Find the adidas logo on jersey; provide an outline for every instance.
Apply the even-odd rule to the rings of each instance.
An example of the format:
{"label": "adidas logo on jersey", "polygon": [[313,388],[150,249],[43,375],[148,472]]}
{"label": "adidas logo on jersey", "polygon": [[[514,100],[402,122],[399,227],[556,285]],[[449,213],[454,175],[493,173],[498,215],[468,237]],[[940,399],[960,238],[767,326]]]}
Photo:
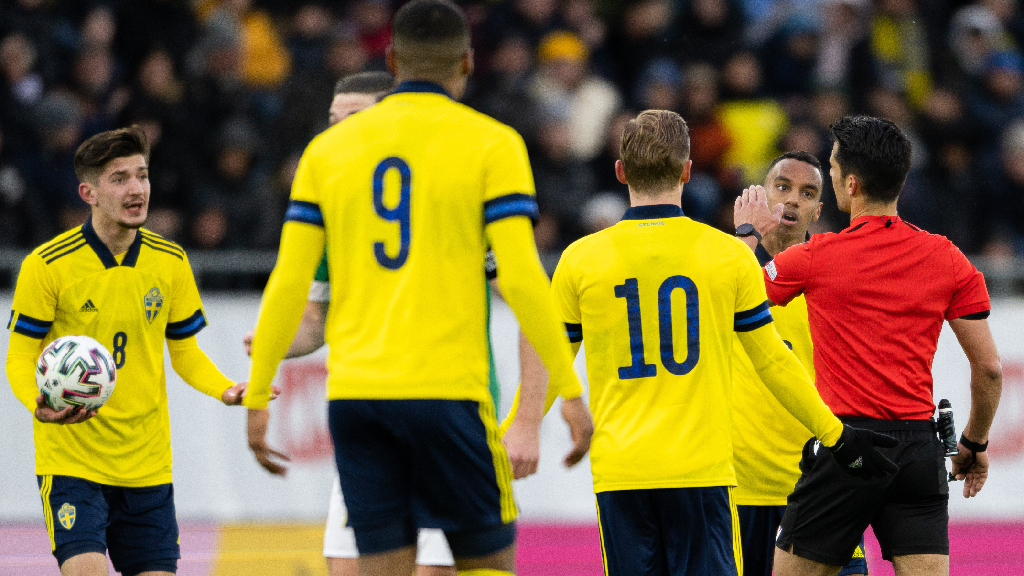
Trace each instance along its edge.
{"label": "adidas logo on jersey", "polygon": [[80,312],[98,312],[98,309],[93,303],[90,298],[80,309]]}

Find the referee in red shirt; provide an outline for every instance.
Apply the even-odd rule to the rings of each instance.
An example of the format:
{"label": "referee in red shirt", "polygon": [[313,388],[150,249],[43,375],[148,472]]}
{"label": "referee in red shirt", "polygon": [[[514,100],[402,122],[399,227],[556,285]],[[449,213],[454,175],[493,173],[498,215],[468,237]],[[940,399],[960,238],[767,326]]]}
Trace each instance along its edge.
{"label": "referee in red shirt", "polygon": [[[976,496],[988,474],[987,448],[989,431],[1001,395],[1001,366],[987,320],[991,306],[983,276],[947,238],[924,231],[897,216],[897,200],[911,166],[911,144],[894,123],[873,117],[843,117],[830,127],[834,142],[830,173],[840,210],[851,213],[851,226],[837,234],[820,234],[777,255],[763,270],[769,299],[782,306],[803,292],[808,306],[817,387],[824,401],[844,423],[896,437],[899,446],[879,450],[900,467],[895,475],[865,479],[842,472],[830,450],[812,440],[805,446],[801,477],[789,499],[777,540],[775,571],[777,575],[834,575],[849,559],[868,524],[872,526],[885,558],[893,562],[897,575],[948,575],[948,490],[943,448],[931,419],[935,410],[931,367],[943,321],[948,321],[971,365],[971,410],[953,462],[953,473],[964,482],[964,497]],[[761,193],[744,199],[749,220],[763,235],[777,223]]]}

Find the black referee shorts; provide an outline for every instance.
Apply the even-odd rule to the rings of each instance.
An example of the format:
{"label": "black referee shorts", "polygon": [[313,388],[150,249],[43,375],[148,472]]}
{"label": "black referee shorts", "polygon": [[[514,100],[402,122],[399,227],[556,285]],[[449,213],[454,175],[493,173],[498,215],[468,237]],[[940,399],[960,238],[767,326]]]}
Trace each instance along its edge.
{"label": "black referee shorts", "polygon": [[789,498],[776,543],[779,548],[792,551],[796,556],[831,565],[842,566],[848,562],[868,525],[872,526],[886,561],[895,556],[913,554],[948,554],[948,489],[944,450],[931,421],[890,421],[844,418],[844,422],[852,426],[869,429],[895,437],[900,442],[896,448],[884,448],[879,451],[899,466],[899,473],[884,479],[863,479],[850,476],[839,467],[829,450],[812,438],[805,446],[800,464],[802,474]]}

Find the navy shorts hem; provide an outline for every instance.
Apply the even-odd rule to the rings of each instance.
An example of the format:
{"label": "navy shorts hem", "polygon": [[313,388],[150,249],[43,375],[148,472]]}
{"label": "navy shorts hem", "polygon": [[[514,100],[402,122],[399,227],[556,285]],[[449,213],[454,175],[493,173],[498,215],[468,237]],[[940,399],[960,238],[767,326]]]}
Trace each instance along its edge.
{"label": "navy shorts hem", "polygon": [[860,557],[859,562],[852,562],[840,570],[837,576],[849,576],[865,574],[869,574],[866,560]]}
{"label": "navy shorts hem", "polygon": [[358,526],[351,526],[354,533],[359,554],[373,554],[389,552],[398,549],[416,545],[417,541],[417,532],[415,528],[406,522],[396,522],[381,526],[372,527]]}
{"label": "navy shorts hem", "polygon": [[882,554],[884,560],[891,561],[894,556],[926,554],[949,555],[949,547],[933,546],[901,546],[891,548],[887,550],[883,549]]}
{"label": "navy shorts hem", "polygon": [[479,529],[445,533],[450,548],[454,557],[477,557],[492,554],[506,548],[515,542],[516,534],[516,525],[514,521],[509,523]]}
{"label": "navy shorts hem", "polygon": [[169,558],[165,559],[152,559],[140,564],[131,566],[121,570],[121,576],[134,576],[149,571],[160,571],[176,573],[177,569],[177,558]]}
{"label": "navy shorts hem", "polygon": [[86,553],[95,552],[106,555],[107,548],[103,542],[91,540],[78,540],[59,545],[53,552],[54,557],[57,559],[59,568],[69,559],[75,556]]}

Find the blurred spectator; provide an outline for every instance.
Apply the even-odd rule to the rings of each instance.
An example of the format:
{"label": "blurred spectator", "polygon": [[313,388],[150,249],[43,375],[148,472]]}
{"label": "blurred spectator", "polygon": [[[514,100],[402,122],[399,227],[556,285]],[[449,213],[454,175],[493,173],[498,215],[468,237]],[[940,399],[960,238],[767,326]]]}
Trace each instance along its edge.
{"label": "blurred spectator", "polygon": [[660,58],[650,62],[644,71],[634,91],[634,100],[640,110],[654,109],[678,111],[681,103],[682,73],[681,67],[673,60],[666,58]]}
{"label": "blurred spectator", "polygon": [[611,193],[600,193],[589,200],[583,210],[583,225],[585,234],[590,234],[598,232],[615,224],[621,220],[624,213],[629,207],[629,202],[625,200],[619,195]]}
{"label": "blurred spectator", "polygon": [[760,52],[764,67],[765,87],[766,93],[775,97],[783,98],[794,95],[810,96],[814,86],[814,74],[819,48],[819,35],[816,23],[807,15],[802,14],[791,17],[782,28],[764,44]]}
{"label": "blurred spectator", "polygon": [[984,188],[987,194],[981,199],[980,206],[985,212],[989,225],[983,230],[986,234],[986,241],[983,251],[992,256],[1024,256],[1024,119],[1018,119],[1008,125],[1002,137],[997,166],[992,166],[987,162],[983,162]]}
{"label": "blurred spectator", "polygon": [[627,3],[621,21],[620,27],[614,30],[608,42],[609,50],[615,54],[614,77],[619,86],[635,86],[639,74],[645,68],[648,61],[655,58],[673,56],[675,27],[673,25],[674,8],[669,0],[643,0],[639,2]]}
{"label": "blurred spectator", "polygon": [[1015,118],[1024,116],[1024,60],[1018,52],[999,52],[991,55],[987,61],[979,83],[974,83],[967,93],[966,102],[970,117],[981,129],[989,134],[997,134]]}
{"label": "blurred spectator", "polygon": [[815,73],[815,84],[823,88],[850,92],[856,98],[860,98],[856,88],[873,86],[875,82],[874,61],[868,37],[868,16],[870,12],[870,6],[867,0],[825,0],[822,7],[823,15],[822,30],[827,32],[820,35],[820,44]]}
{"label": "blurred spectator", "polygon": [[186,218],[191,209],[192,191],[198,177],[198,173],[191,156],[187,153],[187,141],[167,137],[169,132],[159,117],[146,115],[147,110],[140,109],[134,112],[126,123],[138,124],[146,134],[150,147],[149,178],[151,187],[147,227],[163,236],[180,243],[187,242],[185,226]]}
{"label": "blurred spectator", "polygon": [[490,66],[471,82],[471,87],[465,101],[475,108],[514,128],[529,142],[534,142],[540,114],[529,92],[531,76],[533,69],[533,51],[526,39],[520,36],[507,36],[497,47],[491,59]]}
{"label": "blurred spectator", "polygon": [[628,186],[619,182],[615,174],[614,167],[615,163],[620,157],[620,153],[623,129],[628,121],[636,117],[637,113],[631,110],[623,110],[616,114],[609,123],[606,135],[605,143],[600,154],[590,162],[590,169],[595,179],[595,189],[604,194],[610,193],[618,196],[629,203]]}
{"label": "blurred spectator", "polygon": [[357,0],[350,6],[350,17],[356,26],[363,50],[371,61],[376,60],[378,65],[383,64],[385,50],[390,43],[390,24],[391,12],[387,0]]}
{"label": "blurred spectator", "polygon": [[731,145],[725,157],[726,164],[740,169],[742,181],[746,185],[762,181],[768,164],[779,152],[777,145],[789,124],[786,113],[777,101],[764,97],[762,91],[762,73],[759,62],[752,53],[744,51],[734,55],[725,64],[722,77],[722,102],[718,108],[718,115],[729,136]]}
{"label": "blurred spectator", "polygon": [[143,58],[154,50],[166,51],[179,69],[185,64],[187,54],[194,45],[199,35],[198,24],[194,13],[192,0],[151,0],[144,2],[117,2],[118,31],[114,43],[126,69],[135,70]]}
{"label": "blurred spectator", "polygon": [[269,175],[266,169],[258,163],[257,153],[260,148],[260,138],[254,127],[244,118],[231,118],[217,132],[216,147],[208,173],[196,186],[196,196],[192,206],[198,211],[192,222],[192,238],[196,246],[204,248],[270,247],[276,243],[281,216],[276,209]]}
{"label": "blurred spectator", "polygon": [[73,68],[74,90],[85,117],[83,129],[86,136],[115,128],[116,119],[129,100],[128,89],[118,84],[113,56],[107,47],[98,44],[85,46],[77,55]]}
{"label": "blurred spectator", "polygon": [[28,180],[40,203],[47,211],[46,222],[55,222],[61,232],[84,223],[89,214],[87,206],[78,195],[78,179],[74,171],[73,163],[74,153],[83,139],[83,114],[77,99],[64,91],[46,94],[34,109],[33,120],[39,131],[40,148],[26,153],[22,157],[22,172]]}
{"label": "blurred spectator", "polygon": [[573,154],[573,135],[568,119],[549,112],[539,130],[539,154],[535,155],[532,164],[541,218],[549,228],[547,236],[540,238],[544,243],[540,250],[561,249],[583,234],[582,209],[595,191],[595,181],[589,167]]}
{"label": "blurred spectator", "polygon": [[692,172],[706,174],[716,179],[720,188],[735,189],[742,189],[738,172],[727,167],[725,157],[733,143],[732,137],[718,114],[719,97],[717,71],[707,63],[694,63],[688,67],[684,80],[683,115],[688,124],[691,141],[691,150]]}
{"label": "blurred spectator", "polygon": [[52,231],[52,222],[41,205],[39,198],[30,191],[30,182],[24,174],[24,168],[17,163],[13,153],[5,145],[4,134],[0,131],[0,247],[36,245],[45,241]]}
{"label": "blurred spectator", "polygon": [[744,26],[744,16],[737,3],[731,0],[689,0],[679,19],[679,57],[684,63],[698,60],[708,62],[715,66],[722,66],[735,52],[737,39],[742,37]]}
{"label": "blurred spectator", "polygon": [[42,76],[36,71],[37,55],[35,48],[27,37],[20,33],[13,33],[0,40],[0,115],[0,126],[6,131],[9,141],[17,145],[24,146],[35,139],[35,129],[32,123],[30,111],[43,95],[44,85]]}
{"label": "blurred spectator", "polygon": [[910,104],[916,108],[923,104],[931,88],[927,34],[920,17],[915,0],[878,0],[876,13],[871,22],[871,43],[874,59],[878,67],[878,80],[884,87],[905,93]]}
{"label": "blurred spectator", "polygon": [[506,37],[515,36],[526,39],[532,48],[536,48],[544,37],[563,26],[558,13],[558,0],[512,0],[497,5],[489,14],[483,24],[479,37],[475,39],[487,51],[493,51]]}
{"label": "blurred spectator", "polygon": [[531,85],[531,95],[545,113],[565,116],[570,130],[571,151],[574,158],[585,162],[594,158],[600,151],[608,122],[620,106],[621,99],[615,87],[609,82],[592,74],[588,68],[589,50],[580,38],[570,32],[555,32],[544,38],[538,50],[540,68]]}
{"label": "blurred spectator", "polygon": [[287,76],[291,65],[290,56],[269,14],[252,6],[252,0],[208,0],[200,9],[200,13],[205,19],[206,27],[237,39],[239,46],[241,79],[251,88],[259,90],[271,89],[280,85]]}
{"label": "blurred spectator", "polygon": [[323,6],[312,3],[300,5],[291,21],[290,32],[287,39],[287,44],[293,64],[292,71],[293,76],[304,76],[314,73],[322,67],[325,53],[327,46],[330,41],[330,30],[333,23],[330,12]]}
{"label": "blurred spectator", "polygon": [[949,41],[952,53],[961,71],[971,78],[977,78],[984,72],[986,63],[992,54],[1014,49],[1013,39],[1007,34],[996,15],[983,5],[970,5],[959,9],[953,17],[950,28]]}

